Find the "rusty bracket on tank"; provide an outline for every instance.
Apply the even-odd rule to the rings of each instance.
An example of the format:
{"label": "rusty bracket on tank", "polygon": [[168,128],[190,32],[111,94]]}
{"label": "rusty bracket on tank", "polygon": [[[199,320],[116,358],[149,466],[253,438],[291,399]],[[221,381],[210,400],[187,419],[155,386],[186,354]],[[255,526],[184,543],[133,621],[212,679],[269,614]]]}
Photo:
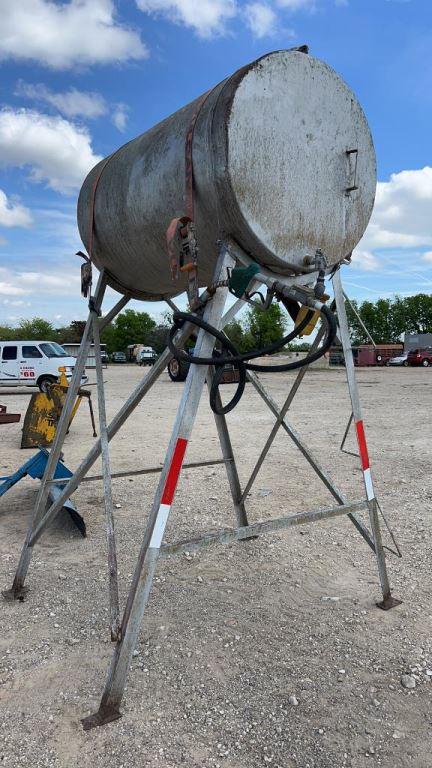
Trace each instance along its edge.
{"label": "rusty bracket on tank", "polygon": [[179,276],[179,272],[188,272],[191,268],[196,268],[197,264],[198,248],[195,233],[195,228],[191,219],[187,216],[172,219],[168,227],[166,235],[167,239],[167,243],[172,279],[177,280]]}
{"label": "rusty bracket on tank", "polygon": [[77,251],[76,255],[84,259],[84,263],[81,266],[81,294],[85,299],[90,294],[92,283],[92,264],[90,258],[85,254],[81,251]]}
{"label": "rusty bracket on tank", "polygon": [[195,309],[199,303],[197,261],[198,263],[198,248],[195,231],[195,227],[192,219],[188,216],[181,217],[172,219],[168,227],[166,235],[169,261],[172,279],[176,281],[179,277],[179,272],[184,273],[188,278],[188,285],[187,290],[190,308]]}

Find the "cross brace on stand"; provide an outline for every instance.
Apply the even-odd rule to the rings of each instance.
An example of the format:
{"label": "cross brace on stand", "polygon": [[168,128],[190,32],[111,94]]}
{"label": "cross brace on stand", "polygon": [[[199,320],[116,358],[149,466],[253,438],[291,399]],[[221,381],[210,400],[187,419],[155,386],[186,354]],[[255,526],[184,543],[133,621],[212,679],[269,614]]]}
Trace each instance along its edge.
{"label": "cross brace on stand", "polygon": [[[365,458],[367,452],[352,359],[345,313],[341,311],[341,285],[338,273],[333,280],[341,335],[347,362],[347,379],[355,418],[366,491],[366,500],[347,501],[295,430],[288,423],[285,416],[306,372],[306,368],[300,369],[282,410],[278,408],[257,377],[249,371],[249,379],[275,416],[277,420],[246,489],[242,493],[225,417],[216,415],[216,424],[236,514],[237,527],[209,533],[192,540],[166,544],[162,543],[176,488],[206,379],[211,386],[212,371],[204,366],[190,366],[169,445],[149,516],[121,623],[119,623],[117,574],[114,570],[115,543],[112,514],[111,490],[105,496],[110,583],[111,633],[116,644],[99,710],[82,721],[85,730],[120,718],[120,707],[132,658],[159,557],[210,545],[249,538],[272,531],[342,515],[348,516],[376,555],[383,599],[379,606],[386,609],[400,603],[391,596],[377,512],[377,505],[368,463]],[[338,505],[257,523],[248,524],[244,501],[280,425],[284,429],[336,500]],[[59,497],[44,514],[45,502],[41,501],[48,492],[52,478],[52,467],[47,467],[12,588],[7,594],[8,598],[23,599],[26,588],[24,584],[34,545],[58,512],[64,500],[76,489],[98,457],[102,454],[104,487],[110,487],[111,478],[108,453],[108,444],[158,378],[173,355],[166,349],[135,389],[110,424],[106,424],[104,399],[99,399],[100,437],[65,486]],[[95,337],[95,353],[101,355],[97,337],[105,319],[99,321],[98,316],[105,288],[105,280],[102,272],[97,288],[68,396],[71,402],[81,376],[91,339]],[[203,320],[219,329],[233,318],[243,302],[239,301],[223,315],[227,288],[221,286],[204,308]],[[222,280],[235,261],[228,248],[222,247],[214,277],[215,284]],[[195,346],[197,356],[210,356],[214,345],[214,337],[201,328]],[[68,410],[61,420],[52,452],[53,460],[63,443]],[[176,344],[181,345],[191,335],[193,328],[187,323],[177,335]],[[368,510],[372,532],[368,531],[355,513]],[[98,385],[103,392],[103,382],[98,373]],[[111,310],[110,320],[117,314]],[[118,303],[125,305],[127,298]]]}

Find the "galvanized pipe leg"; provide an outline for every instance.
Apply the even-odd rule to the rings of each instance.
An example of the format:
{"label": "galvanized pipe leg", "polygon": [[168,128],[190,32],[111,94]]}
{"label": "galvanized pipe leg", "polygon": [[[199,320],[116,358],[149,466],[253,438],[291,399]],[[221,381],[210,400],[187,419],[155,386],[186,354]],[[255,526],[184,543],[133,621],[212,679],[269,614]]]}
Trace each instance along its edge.
{"label": "galvanized pipe leg", "polygon": [[356,378],[342,285],[339,269],[333,277],[333,283],[339,327],[339,333],[344,353],[346,374],[352,407],[352,411],[356,432],[365,488],[369,511],[370,522],[374,539],[375,549],[381,586],[384,601],[376,604],[381,608],[387,610],[402,602],[392,597],[389,582],[378,514],[376,496],[372,478],[362,415]]}
{"label": "galvanized pipe leg", "polygon": [[100,433],[104,491],[104,503],[105,509],[108,564],[109,597],[110,607],[110,627],[111,639],[114,643],[119,639],[120,627],[120,619],[117,557],[114,524],[113,505],[108,435],[106,415],[105,399],[98,318],[94,314],[93,321],[93,335],[97,383],[99,426]]}
{"label": "galvanized pipe leg", "polygon": [[[83,726],[85,730],[105,724],[121,716],[120,706],[134,649],[136,645],[144,612],[147,604],[165,530],[188,443],[192,430],[205,382],[207,370],[205,366],[192,366],[187,377],[167,453],[148,521],[126,605],[122,623],[122,635],[116,647],[98,712],[82,720]],[[218,290],[204,312],[204,320],[217,327],[220,323],[227,292],[225,288]],[[214,337],[200,329],[195,349],[197,356],[210,356],[214,346]],[[215,283],[226,275],[226,268],[232,266],[234,260],[224,251],[219,258],[215,274]]]}
{"label": "galvanized pipe leg", "polygon": [[[107,428],[109,441],[115,436],[151,388],[170,361],[172,357],[170,350],[166,348],[120,409]],[[50,507],[42,518],[35,522],[35,526],[30,536],[30,545],[34,544],[42,534],[46,527],[54,518],[62,507],[65,501],[76,489],[101,454],[101,442],[99,437],[70,479],[64,486],[62,492],[54,503]],[[104,328],[122,308],[127,302],[127,297],[123,297],[107,315],[100,320],[100,329]],[[193,326],[187,322],[176,337],[178,344],[182,344],[189,338],[193,330]],[[240,300],[222,317],[221,328],[228,323],[244,302]]]}
{"label": "galvanized pipe leg", "polygon": [[[272,444],[280,427],[283,425],[285,417],[298,390],[308,370],[309,366],[305,366],[300,368],[283,406],[280,412],[265,390],[256,374],[249,370],[247,375],[249,380],[266,403],[275,413],[272,404],[276,410],[276,421],[264,446],[247,483],[243,491],[242,500],[244,500],[249,492],[254,482]],[[318,332],[316,337],[311,347],[311,353],[317,350],[326,330],[322,327]]]}
{"label": "galvanized pipe leg", "polygon": [[348,421],[342,440],[340,447],[340,450],[350,455],[354,455],[358,456],[359,455],[353,453],[353,452],[345,450],[344,447],[353,419],[353,414],[351,411]]}
{"label": "galvanized pipe leg", "polygon": [[[277,429],[281,426],[297,447],[332,495],[341,505],[346,505],[348,502],[345,496],[337,487],[331,478],[302,440],[299,435],[282,415],[285,409],[279,412],[278,407],[275,402],[265,389],[257,376],[252,372],[248,372],[248,378],[269,408],[276,417],[277,421],[273,429],[271,434],[276,434]],[[375,553],[375,546],[368,530],[354,512],[347,514],[348,518],[353,524],[369,546]],[[268,440],[263,450],[267,453],[270,445]],[[247,488],[252,486],[248,482]]]}
{"label": "galvanized pipe leg", "polygon": [[[3,596],[10,601],[16,599],[23,600],[28,589],[24,585],[31,559],[33,546],[31,540],[33,532],[44,512],[48,498],[49,488],[47,481],[52,480],[62,449],[69,425],[76,397],[80,385],[92,339],[92,318],[95,311],[90,311],[85,328],[80,349],[57,428],[37,497],[32,517],[21,554],[14,580],[11,589],[3,592]],[[102,270],[99,277],[94,299],[94,305],[97,312],[101,306],[106,286],[106,281]]]}
{"label": "galvanized pipe leg", "polygon": [[[238,473],[225,415],[214,413],[215,421],[226,469],[229,484],[233,501],[237,524],[239,527],[248,525],[248,520],[241,489]],[[207,385],[210,392],[214,372],[213,368],[209,368],[207,376]],[[217,405],[221,406],[221,399],[219,394],[216,399]]]}

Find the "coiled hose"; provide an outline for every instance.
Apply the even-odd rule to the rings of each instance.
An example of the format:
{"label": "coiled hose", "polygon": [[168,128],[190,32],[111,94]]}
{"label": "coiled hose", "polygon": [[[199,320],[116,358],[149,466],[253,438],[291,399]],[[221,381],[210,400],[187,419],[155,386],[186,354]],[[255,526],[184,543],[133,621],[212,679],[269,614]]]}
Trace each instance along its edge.
{"label": "coiled hose", "polygon": [[[294,330],[281,339],[264,348],[243,354],[239,354],[235,346],[224,333],[213,327],[197,315],[185,312],[175,311],[173,315],[173,325],[169,332],[168,344],[170,351],[178,361],[198,365],[214,366],[215,370],[210,391],[210,404],[213,411],[217,414],[222,415],[231,411],[239,402],[245,390],[247,369],[258,372],[282,372],[295,370],[308,365],[323,356],[330,347],[335,339],[337,327],[334,314],[326,305],[322,305],[320,312],[326,324],[326,331],[324,339],[320,347],[315,351],[304,358],[293,362],[277,365],[261,365],[249,362],[254,359],[266,355],[273,354],[300,335],[308,324],[314,314],[313,310],[308,311],[303,319]],[[215,354],[211,357],[198,357],[189,354],[184,350],[175,346],[174,339],[177,332],[186,322],[190,323],[210,333],[221,345],[224,354]],[[224,367],[227,363],[239,371],[239,382],[234,396],[227,405],[221,407],[219,397],[219,386],[223,377]]]}

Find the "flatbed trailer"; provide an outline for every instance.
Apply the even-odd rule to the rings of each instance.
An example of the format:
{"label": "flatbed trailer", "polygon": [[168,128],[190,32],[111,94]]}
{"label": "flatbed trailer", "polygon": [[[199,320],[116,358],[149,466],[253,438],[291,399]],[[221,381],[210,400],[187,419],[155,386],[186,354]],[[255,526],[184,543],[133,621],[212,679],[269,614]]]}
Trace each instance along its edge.
{"label": "flatbed trailer", "polygon": [[[355,366],[361,367],[374,366],[384,366],[389,359],[398,355],[402,354],[404,348],[402,343],[394,344],[380,344],[375,346],[371,344],[360,345],[352,347]],[[329,365],[344,365],[343,351],[341,346],[335,346],[330,349]]]}

